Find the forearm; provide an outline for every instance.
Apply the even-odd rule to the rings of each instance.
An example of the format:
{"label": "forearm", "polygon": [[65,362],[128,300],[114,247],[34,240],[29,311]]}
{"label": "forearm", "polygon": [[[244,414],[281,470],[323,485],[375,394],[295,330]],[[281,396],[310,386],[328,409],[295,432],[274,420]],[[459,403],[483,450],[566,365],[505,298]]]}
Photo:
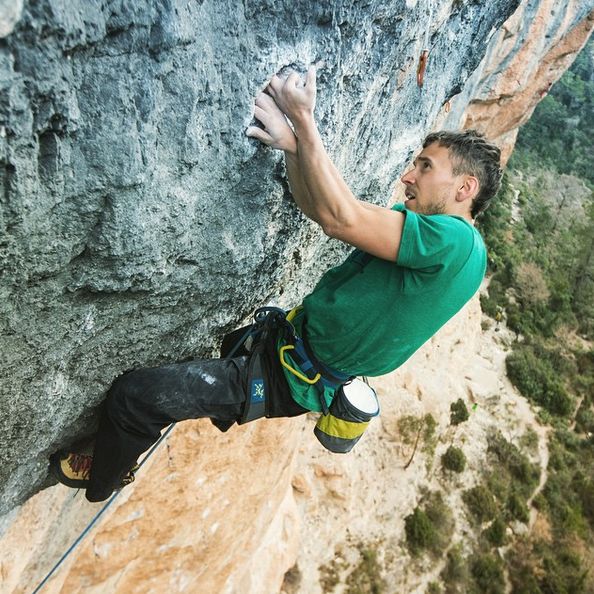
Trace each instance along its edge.
{"label": "forearm", "polygon": [[292,196],[300,210],[308,217],[319,223],[315,216],[315,210],[311,195],[301,173],[300,168],[299,159],[297,153],[285,151],[285,160],[287,175]]}
{"label": "forearm", "polygon": [[298,145],[299,171],[304,181],[309,194],[312,211],[311,217],[319,223],[329,235],[333,235],[333,230],[339,227],[347,225],[352,221],[354,212],[359,203],[347,185],[325,150],[314,120],[312,116],[306,116],[294,123],[298,139]]}

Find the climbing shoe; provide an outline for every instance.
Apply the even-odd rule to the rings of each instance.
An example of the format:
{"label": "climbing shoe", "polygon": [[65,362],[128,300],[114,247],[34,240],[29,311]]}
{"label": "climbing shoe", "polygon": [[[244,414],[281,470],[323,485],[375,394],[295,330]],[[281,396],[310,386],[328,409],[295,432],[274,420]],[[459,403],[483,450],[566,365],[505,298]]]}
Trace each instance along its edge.
{"label": "climbing shoe", "polygon": [[[62,450],[54,454],[50,458],[50,466],[54,475],[60,483],[73,488],[86,489],[89,485],[93,456],[89,454],[72,452]],[[118,490],[134,482],[135,478],[135,472],[140,468],[137,463],[123,478]]]}
{"label": "climbing shoe", "polygon": [[60,483],[73,488],[85,488],[89,485],[90,473],[93,459],[92,455],[64,451],[60,451],[50,456],[50,467],[54,475]]}
{"label": "climbing shoe", "polygon": [[123,478],[121,484],[120,489],[134,482],[135,478],[135,474],[138,469],[139,469],[139,465],[135,464],[130,470]]}

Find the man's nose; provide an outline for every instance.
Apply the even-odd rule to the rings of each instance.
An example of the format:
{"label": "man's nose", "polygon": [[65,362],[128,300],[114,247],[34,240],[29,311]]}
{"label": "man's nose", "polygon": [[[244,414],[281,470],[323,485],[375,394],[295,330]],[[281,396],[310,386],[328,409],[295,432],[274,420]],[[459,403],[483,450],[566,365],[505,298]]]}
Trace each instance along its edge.
{"label": "man's nose", "polygon": [[414,183],[414,178],[415,180],[414,173],[414,169],[407,171],[401,178],[402,183],[406,184],[404,185],[409,185]]}

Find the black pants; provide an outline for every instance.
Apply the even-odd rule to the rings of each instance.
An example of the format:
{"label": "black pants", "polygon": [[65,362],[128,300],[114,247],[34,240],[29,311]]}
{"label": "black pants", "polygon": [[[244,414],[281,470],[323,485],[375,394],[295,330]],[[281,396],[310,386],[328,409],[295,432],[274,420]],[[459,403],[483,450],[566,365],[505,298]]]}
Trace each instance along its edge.
{"label": "black pants", "polygon": [[[184,420],[208,417],[219,427],[225,429],[241,418],[246,399],[248,355],[226,359],[200,360],[132,371],[118,378],[109,390],[102,414],[96,439],[90,483],[85,496],[91,501],[101,501],[108,498],[143,452],[159,439],[161,430],[172,423]],[[274,344],[272,340],[264,355],[268,417],[296,416],[308,411],[293,401],[275,353]]]}

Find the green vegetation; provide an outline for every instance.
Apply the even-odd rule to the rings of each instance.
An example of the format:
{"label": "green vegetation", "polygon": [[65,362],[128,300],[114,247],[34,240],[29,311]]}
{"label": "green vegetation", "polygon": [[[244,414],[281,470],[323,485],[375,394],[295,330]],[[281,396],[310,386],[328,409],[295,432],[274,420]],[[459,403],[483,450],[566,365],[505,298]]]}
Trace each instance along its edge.
{"label": "green vegetation", "polygon": [[472,516],[479,522],[484,522],[493,519],[497,511],[497,505],[492,493],[484,485],[479,485],[464,492],[463,499],[467,506]]}
{"label": "green vegetation", "polygon": [[416,507],[412,514],[405,517],[405,526],[406,542],[409,550],[415,557],[427,551],[434,556],[439,556],[445,548],[451,537],[453,529],[453,523],[451,512],[443,500],[441,493],[435,492],[427,495],[421,506]]}
{"label": "green vegetation", "polygon": [[446,594],[455,593],[461,590],[463,585],[467,583],[469,579],[469,574],[467,564],[462,554],[461,547],[458,545],[449,549],[447,553],[446,564],[440,575],[445,587]]}
{"label": "green vegetation", "polygon": [[464,401],[461,399],[459,399],[450,405],[450,423],[453,425],[457,425],[461,423],[466,421],[469,417],[469,412]]}
{"label": "green vegetation", "polygon": [[506,525],[501,517],[496,517],[488,528],[483,533],[487,541],[491,546],[496,547],[500,547],[504,545],[506,541]]}
{"label": "green vegetation", "polygon": [[[538,106],[530,122],[522,128],[498,198],[479,223],[489,251],[490,283],[488,293],[480,299],[484,312],[496,319],[503,319],[517,336],[506,362],[508,377],[523,395],[541,408],[541,419],[550,422],[548,479],[544,491],[534,499],[543,527],[524,538],[514,537],[505,559],[513,594],[579,593],[594,592],[594,552],[594,292],[594,134],[594,43],[592,39],[574,64]],[[537,485],[539,472],[524,455],[500,435],[492,435],[488,444],[491,468],[482,484],[464,495],[471,516],[482,522],[494,518],[482,535],[478,553],[468,562],[473,580],[488,592],[501,591],[500,564],[488,548],[504,544],[506,523],[528,521],[529,513],[526,502]],[[538,437],[534,432],[518,442],[534,453]]]}
{"label": "green vegetation", "polygon": [[573,410],[572,401],[561,379],[548,361],[537,356],[532,346],[518,345],[506,360],[507,375],[520,391],[554,415],[565,416],[569,415]]}
{"label": "green vegetation", "polygon": [[437,442],[438,436],[436,432],[437,423],[432,415],[429,413],[421,417],[416,417],[412,415],[401,417],[398,421],[398,429],[403,443],[412,447],[411,455],[407,463],[406,468],[411,463],[418,449],[427,455],[427,465],[429,470],[433,462],[433,456]]}
{"label": "green vegetation", "polygon": [[505,585],[502,564],[498,557],[491,554],[480,554],[471,560],[470,569],[471,567],[471,574],[474,579],[476,586],[470,589],[470,592],[478,594],[503,594],[505,591]]}
{"label": "green vegetation", "polygon": [[[343,552],[339,546],[335,550],[335,557],[326,564],[318,567],[320,577],[319,581],[322,591],[329,593],[334,591],[340,584],[344,584],[342,591],[346,594],[382,594],[386,592],[386,583],[382,576],[382,566],[378,558],[378,548],[381,544],[377,542],[360,542],[355,544],[359,554],[359,561],[344,578],[344,574],[349,570],[349,565],[343,556]],[[299,574],[299,581],[295,584],[298,588],[301,579]],[[285,582],[288,580],[285,575]]]}
{"label": "green vegetation", "polygon": [[360,559],[358,564],[348,576],[346,580],[346,585],[345,594],[381,594],[386,592],[386,584],[384,580],[381,576],[381,567],[377,558],[377,552],[375,548],[370,546],[361,545],[359,548],[360,555]]}
{"label": "green vegetation", "polygon": [[592,134],[594,127],[594,89],[592,47],[592,40],[576,59],[572,67],[560,80],[551,91],[538,105],[532,118],[521,130],[514,155],[513,166],[527,171],[536,163],[545,168],[566,174],[573,174],[594,185],[594,169],[592,165],[592,156],[594,149]]}
{"label": "green vegetation", "polygon": [[500,488],[497,492],[500,499],[512,490],[518,492],[526,499],[532,494],[538,483],[541,471],[513,444],[505,439],[500,432],[492,432],[488,437],[488,452],[498,463],[496,467],[497,478]]}
{"label": "green vegetation", "polygon": [[465,468],[466,464],[466,458],[462,450],[454,446],[449,446],[445,453],[443,454],[441,459],[443,467],[448,470],[458,473],[462,472]]}

